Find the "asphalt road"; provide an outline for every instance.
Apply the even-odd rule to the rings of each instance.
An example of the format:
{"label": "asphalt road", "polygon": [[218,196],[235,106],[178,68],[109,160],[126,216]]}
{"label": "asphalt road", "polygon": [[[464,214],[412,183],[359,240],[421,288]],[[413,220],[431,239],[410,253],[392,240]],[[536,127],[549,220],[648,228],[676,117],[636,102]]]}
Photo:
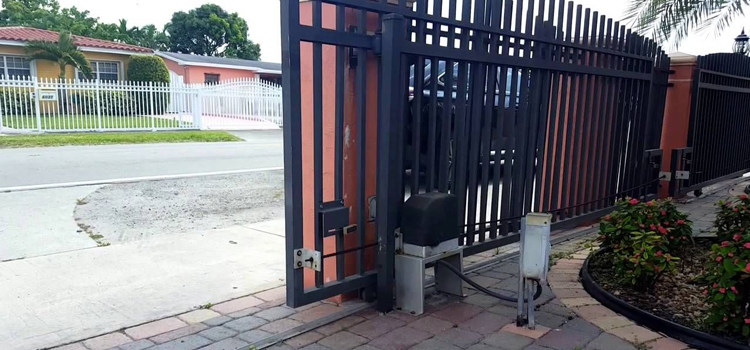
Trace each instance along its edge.
{"label": "asphalt road", "polygon": [[235,133],[247,141],[243,142],[125,145],[91,146],[76,146],[45,148],[1,149],[0,154],[0,188],[117,179],[139,177],[171,175],[283,167],[283,153],[282,134],[280,130],[241,132]]}

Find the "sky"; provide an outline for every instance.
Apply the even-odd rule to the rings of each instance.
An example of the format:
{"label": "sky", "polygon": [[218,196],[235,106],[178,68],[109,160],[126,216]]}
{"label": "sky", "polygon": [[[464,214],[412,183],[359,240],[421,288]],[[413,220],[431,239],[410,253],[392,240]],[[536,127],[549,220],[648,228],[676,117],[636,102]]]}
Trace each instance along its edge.
{"label": "sky", "polygon": [[[111,1],[91,0],[58,0],[63,7],[75,6],[80,9],[90,11],[91,15],[105,22],[114,23],[123,18],[127,19],[129,24],[139,26],[154,24],[160,29],[170,20],[173,13],[177,11],[188,11],[207,2],[212,2],[219,5],[229,12],[236,12],[247,21],[249,29],[248,38],[261,45],[261,61],[281,62],[280,31],[280,0],[120,0],[115,7]],[[738,18],[731,27],[719,37],[715,37],[711,31],[693,34],[678,48],[665,47],[668,52],[678,51],[697,55],[718,52],[731,52],[733,40],[747,24],[750,30],[750,19]],[[576,3],[593,9],[616,20],[622,19],[629,0],[577,0]]]}

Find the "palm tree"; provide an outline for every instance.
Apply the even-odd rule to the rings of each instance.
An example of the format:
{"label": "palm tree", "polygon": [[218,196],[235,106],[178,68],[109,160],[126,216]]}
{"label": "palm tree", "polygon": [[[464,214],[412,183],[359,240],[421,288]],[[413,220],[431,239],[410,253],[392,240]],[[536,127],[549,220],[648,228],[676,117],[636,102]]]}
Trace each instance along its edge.
{"label": "palm tree", "polygon": [[632,20],[635,29],[645,33],[650,32],[654,39],[662,43],[671,42],[675,48],[691,33],[695,31],[704,31],[713,27],[714,34],[718,35],[728,28],[732,21],[743,15],[744,9],[750,5],[750,0],[630,0],[630,5],[626,13],[626,20]]}
{"label": "palm tree", "polygon": [[60,71],[59,79],[66,79],[66,68],[69,66],[76,68],[87,78],[92,78],[92,69],[88,60],[75,44],[70,34],[65,32],[60,32],[57,43],[46,41],[31,41],[26,46],[26,50],[27,54],[31,60],[47,60],[55,62],[59,65]]}

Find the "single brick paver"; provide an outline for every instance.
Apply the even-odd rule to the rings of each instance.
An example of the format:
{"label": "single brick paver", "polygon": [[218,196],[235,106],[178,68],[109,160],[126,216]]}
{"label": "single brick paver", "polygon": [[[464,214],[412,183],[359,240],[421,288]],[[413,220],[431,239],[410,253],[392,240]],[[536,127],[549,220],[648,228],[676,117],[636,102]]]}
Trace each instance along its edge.
{"label": "single brick paver", "polygon": [[177,316],[181,320],[189,324],[194,324],[198,323],[221,316],[220,314],[214,311],[207,309],[199,309]]}
{"label": "single brick paver", "polygon": [[589,306],[585,306],[574,308],[574,312],[584,319],[589,320],[593,320],[598,318],[618,316],[615,312],[601,305],[591,305]]}
{"label": "single brick paver", "polygon": [[560,300],[565,306],[570,307],[578,307],[592,305],[600,305],[600,304],[597,300],[590,297],[581,297],[577,298],[568,298],[560,299]]}
{"label": "single brick paver", "polygon": [[331,349],[338,350],[350,350],[360,346],[364,344],[368,343],[368,339],[353,333],[345,331],[339,332],[324,338],[319,341],[318,344],[325,346]]}
{"label": "single brick paver", "polygon": [[288,319],[282,319],[272,322],[260,327],[261,330],[275,334],[287,331],[303,325],[303,323],[299,321],[286,318]]}
{"label": "single brick paver", "polygon": [[478,293],[464,298],[462,302],[475,305],[481,308],[488,308],[493,306],[501,302],[496,298],[482,293]]}
{"label": "single brick paver", "polygon": [[511,323],[513,321],[511,318],[488,312],[483,312],[472,318],[459,324],[458,327],[484,335],[487,335],[497,331],[507,324]]}
{"label": "single brick paver", "polygon": [[208,328],[208,326],[198,323],[200,324],[193,324],[176,330],[158,335],[153,337],[149,339],[157,344],[165,343],[188,335],[197,333],[204,330]]}
{"label": "single brick paver", "polygon": [[659,338],[655,342],[647,344],[651,349],[656,350],[682,350],[690,348],[688,345],[674,339],[666,338]]}
{"label": "single brick paver", "polygon": [[300,350],[332,350],[332,349],[316,343],[317,344],[312,344],[305,347]]}
{"label": "single brick paver", "polygon": [[411,350],[461,350],[461,348],[449,343],[433,338],[423,341],[411,348]]}
{"label": "single brick paver", "polygon": [[202,322],[202,323],[207,325],[208,326],[217,326],[222,325],[228,322],[234,320],[230,317],[226,316],[222,316],[214,318]]}
{"label": "single brick paver", "polygon": [[294,337],[287,340],[285,344],[295,349],[301,348],[318,341],[325,337],[323,334],[314,331],[310,331]]}
{"label": "single brick paver", "polygon": [[156,335],[168,332],[187,326],[187,323],[172,316],[171,318],[163,319],[127,329],[123,332],[134,340],[138,340],[152,337]]}
{"label": "single brick paver", "polygon": [[453,327],[454,325],[453,323],[434,317],[430,316],[426,316],[410,323],[409,322],[409,327],[420,330],[428,332],[434,334],[439,334],[444,331]]}
{"label": "single brick paver", "polygon": [[242,347],[248,346],[250,344],[237,338],[228,338],[205,347],[204,347],[199,350],[236,350]]}
{"label": "single brick paver", "polygon": [[463,303],[455,303],[444,308],[432,314],[437,317],[456,324],[466,321],[477,315],[483,311],[483,309],[477,306],[469,304]]}
{"label": "single brick paver", "polygon": [[286,286],[283,286],[268,290],[254,294],[254,296],[265,301],[273,301],[278,300],[285,299],[286,295]]}
{"label": "single brick paver", "polygon": [[462,329],[458,328],[452,328],[442,333],[438,334],[435,338],[453,345],[455,345],[461,348],[466,348],[479,342],[483,339],[483,336],[477,333]]}
{"label": "single brick paver", "polygon": [[252,307],[248,308],[233,312],[227,315],[228,316],[232,318],[240,318],[252,315],[262,310],[260,307]]}
{"label": "single brick paver", "polygon": [[301,312],[299,312],[291,317],[292,319],[303,322],[310,322],[330,315],[338,312],[342,310],[342,308],[335,305],[327,304],[322,304]]}
{"label": "single brick paver", "polygon": [[483,343],[490,345],[494,347],[503,349],[508,350],[518,350],[522,349],[530,344],[534,342],[534,339],[523,336],[513,333],[502,331],[492,334],[483,340]]}
{"label": "single brick paver", "polygon": [[615,316],[611,317],[607,317],[595,319],[590,321],[592,323],[604,330],[607,331],[617,328],[633,325],[634,323],[628,319],[622,316]]}
{"label": "single brick paver", "polygon": [[551,329],[555,329],[559,327],[569,320],[564,317],[547,312],[541,311],[537,311],[535,314],[535,320],[537,324]]}
{"label": "single brick paver", "polygon": [[569,350],[577,348],[582,348],[598,336],[572,330],[567,330],[563,331],[551,331],[536,341],[535,344],[557,350]]}
{"label": "single brick paver", "polygon": [[630,343],[619,338],[613,335],[607,333],[603,333],[589,343],[583,350],[636,350],[635,346]]}
{"label": "single brick paver", "polygon": [[526,327],[517,327],[515,323],[510,323],[502,328],[502,331],[508,332],[527,337],[534,339],[538,339],[542,337],[550,331],[550,329],[541,325],[537,325],[534,330],[531,330]]}
{"label": "single brick paver", "polygon": [[247,332],[242,333],[237,337],[249,343],[254,343],[270,337],[274,334],[257,329],[254,330],[251,330]]}
{"label": "single brick paver", "polygon": [[222,314],[227,314],[252,307],[256,306],[263,303],[264,301],[260,299],[253,296],[247,296],[245,297],[221,303],[212,307],[211,310],[215,311]]}
{"label": "single brick paver", "polygon": [[157,345],[153,347],[147,350],[195,350],[205,346],[209,345],[213,342],[206,338],[196,335],[189,335],[189,336],[177,339],[163,344]]}
{"label": "single brick paver", "polygon": [[337,332],[363,322],[366,321],[366,318],[356,315],[352,315],[327,325],[321,327],[316,330],[323,335],[330,335]]}
{"label": "single brick paver", "polygon": [[397,329],[378,337],[369,344],[381,349],[386,350],[405,350],[423,341],[433,337],[433,334],[423,331],[407,327]]}
{"label": "single brick paver", "polygon": [[286,317],[291,315],[295,313],[292,309],[286,307],[280,306],[279,307],[275,307],[264,310],[253,315],[259,317],[265,319],[269,321],[275,321]]}
{"label": "single brick paver", "polygon": [[84,347],[82,343],[74,343],[72,344],[71,344],[60,347],[53,349],[54,350],[89,350]]}
{"label": "single brick paver", "polygon": [[213,327],[202,331],[198,333],[199,335],[214,341],[219,341],[228,338],[232,337],[238,334],[238,332],[222,326],[216,326],[218,327]]}
{"label": "single brick paver", "polygon": [[373,339],[394,329],[404,326],[406,322],[396,319],[384,316],[380,316],[366,321],[349,328],[349,331],[369,339]]}
{"label": "single brick paver", "polygon": [[253,316],[247,316],[242,318],[241,318],[225,323],[224,326],[225,327],[232,329],[239,332],[242,332],[257,328],[267,323],[267,321],[263,319]]}
{"label": "single brick paver", "polygon": [[661,338],[661,335],[658,334],[643,327],[635,325],[630,325],[632,326],[628,326],[614,329],[608,332],[616,336],[633,343],[639,342],[644,343],[652,341]]}
{"label": "single brick paver", "polygon": [[132,342],[132,340],[123,333],[116,332],[97,337],[87,340],[83,342],[84,346],[90,350],[104,350],[116,347],[120,345]]}
{"label": "single brick paver", "polygon": [[119,350],[144,350],[154,345],[152,341],[145,339],[141,340],[125,344],[118,346]]}

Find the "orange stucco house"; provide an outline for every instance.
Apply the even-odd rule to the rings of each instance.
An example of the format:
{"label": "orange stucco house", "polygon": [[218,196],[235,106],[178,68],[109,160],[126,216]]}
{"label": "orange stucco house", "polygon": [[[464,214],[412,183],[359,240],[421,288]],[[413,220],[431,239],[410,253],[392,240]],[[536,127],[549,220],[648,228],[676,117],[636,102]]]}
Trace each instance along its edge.
{"label": "orange stucco house", "polygon": [[240,78],[260,78],[277,84],[281,84],[281,65],[282,64],[231,58],[203,56],[179,53],[156,51],[155,54],[161,57],[167,65],[173,77],[180,76],[184,83],[191,84],[216,83],[228,80]]}

